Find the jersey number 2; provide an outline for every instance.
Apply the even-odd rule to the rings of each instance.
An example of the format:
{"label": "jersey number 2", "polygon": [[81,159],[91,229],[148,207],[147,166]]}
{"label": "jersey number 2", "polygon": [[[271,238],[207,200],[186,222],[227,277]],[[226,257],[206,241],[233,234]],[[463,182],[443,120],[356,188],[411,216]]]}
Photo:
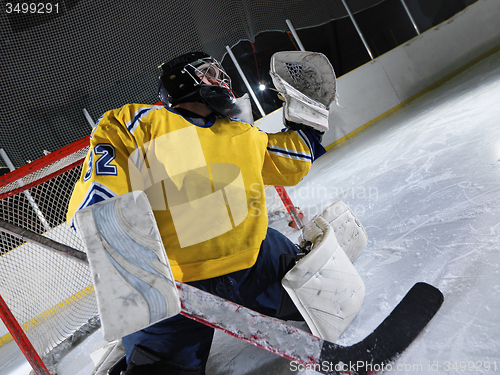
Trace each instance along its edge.
{"label": "jersey number 2", "polygon": [[91,177],[94,163],[93,164],[94,154],[100,156],[95,163],[96,175],[117,175],[117,166],[109,164],[115,159],[115,150],[113,146],[109,144],[99,144],[94,147],[94,151],[90,153],[89,161],[88,165],[88,169],[84,176],[84,181],[86,181]]}

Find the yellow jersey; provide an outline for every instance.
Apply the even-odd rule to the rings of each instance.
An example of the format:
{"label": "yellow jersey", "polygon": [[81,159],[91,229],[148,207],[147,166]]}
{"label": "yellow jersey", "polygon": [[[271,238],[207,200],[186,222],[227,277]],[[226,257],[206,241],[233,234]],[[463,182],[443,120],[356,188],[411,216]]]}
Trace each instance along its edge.
{"label": "yellow jersey", "polygon": [[268,222],[264,190],[265,185],[291,186],[297,184],[308,172],[314,157],[307,137],[299,131],[287,131],[270,135],[249,124],[214,117],[204,126],[196,125],[175,111],[157,105],[130,104],[107,112],[100,119],[90,138],[90,148],[79,179],[74,188],[67,214],[68,223],[73,227],[73,218],[76,211],[100,201],[136,190],[144,191],[150,201],[174,276],[177,280],[185,282],[210,278],[248,268],[256,261],[261,243],[266,235]]}

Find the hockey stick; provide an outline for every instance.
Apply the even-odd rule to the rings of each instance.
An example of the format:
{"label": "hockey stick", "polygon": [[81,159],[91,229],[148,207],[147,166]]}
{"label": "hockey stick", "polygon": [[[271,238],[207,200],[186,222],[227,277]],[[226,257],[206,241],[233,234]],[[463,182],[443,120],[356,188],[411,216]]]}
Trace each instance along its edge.
{"label": "hockey stick", "polygon": [[[182,309],[182,315],[224,332],[277,355],[286,358],[296,365],[326,374],[370,374],[386,369],[414,340],[438,311],[444,299],[440,291],[431,285],[423,283],[416,283],[389,316],[365,339],[351,346],[342,346],[324,340],[292,326],[287,325],[283,321],[260,314],[244,307],[180,282],[176,282],[180,297]],[[39,235],[0,220],[0,230],[4,231],[24,240],[70,256],[77,253],[81,262],[87,254]]]}
{"label": "hockey stick", "polygon": [[290,224],[291,227],[301,230],[304,226],[302,221],[303,215],[297,211],[284,187],[279,186],[275,186],[275,189],[292,219],[292,221]]}
{"label": "hockey stick", "polygon": [[23,241],[32,242],[51,251],[55,251],[59,254],[70,258],[82,263],[88,264],[87,255],[83,252],[40,235],[31,231],[4,221],[0,219],[0,230],[13,236]]}

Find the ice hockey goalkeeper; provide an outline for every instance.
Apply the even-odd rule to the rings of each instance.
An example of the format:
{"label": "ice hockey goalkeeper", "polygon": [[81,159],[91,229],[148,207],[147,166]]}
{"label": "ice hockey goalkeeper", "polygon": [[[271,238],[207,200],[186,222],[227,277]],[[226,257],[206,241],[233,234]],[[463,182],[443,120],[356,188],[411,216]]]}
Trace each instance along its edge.
{"label": "ice hockey goalkeeper", "polygon": [[[280,255],[285,254],[293,257],[300,251],[290,240],[275,230],[268,228],[264,190],[265,185],[293,186],[297,184],[308,172],[313,161],[325,151],[320,142],[322,129],[286,120],[294,128],[275,134],[266,134],[254,126],[248,96],[237,98],[233,95],[230,79],[219,62],[202,52],[184,54],[162,65],[157,93],[163,105],[130,104],[107,112],[99,119],[90,139],[90,148],[79,180],[74,189],[67,214],[69,223],[74,226],[75,212],[97,203],[135,191],[144,191],[151,205],[174,278],[267,315],[274,316],[283,310],[283,272],[280,268]],[[213,336],[213,329],[180,315],[176,315],[122,337],[127,359],[113,371],[117,374],[204,374]],[[127,312],[125,306],[116,307],[122,314]]]}

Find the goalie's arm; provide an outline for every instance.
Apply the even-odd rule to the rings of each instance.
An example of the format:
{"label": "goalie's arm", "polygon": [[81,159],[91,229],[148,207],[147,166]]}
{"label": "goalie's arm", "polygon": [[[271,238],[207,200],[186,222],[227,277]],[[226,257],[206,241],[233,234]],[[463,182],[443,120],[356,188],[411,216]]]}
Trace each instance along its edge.
{"label": "goalie's arm", "polygon": [[262,173],[265,185],[286,186],[294,186],[307,174],[313,162],[325,152],[313,130],[301,129],[303,130],[290,130],[283,132],[271,134],[267,134],[268,140]]}

